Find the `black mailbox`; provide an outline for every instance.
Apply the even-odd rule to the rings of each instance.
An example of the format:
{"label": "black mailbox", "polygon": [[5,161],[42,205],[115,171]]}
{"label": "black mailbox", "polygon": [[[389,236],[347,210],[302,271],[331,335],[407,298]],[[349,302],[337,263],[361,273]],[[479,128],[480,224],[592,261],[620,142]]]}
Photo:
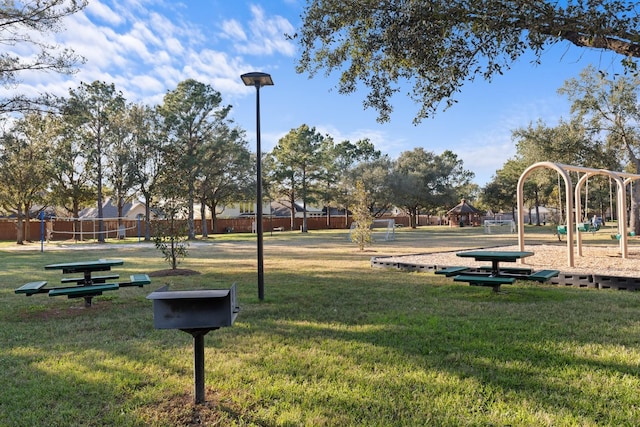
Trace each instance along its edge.
{"label": "black mailbox", "polygon": [[197,290],[179,291],[169,291],[167,286],[159,289],[148,295],[147,299],[153,300],[154,327],[158,329],[178,329],[191,334],[194,340],[194,367],[195,403],[204,403],[204,337],[209,331],[233,325],[239,311],[236,298],[236,287],[234,283],[230,289]]}
{"label": "black mailbox", "polygon": [[148,295],[147,298],[153,300],[154,328],[159,329],[178,329],[182,330],[205,329],[211,330],[232,325],[236,318],[239,310],[236,300],[236,288],[235,284],[229,289],[198,290],[180,291],[168,291],[168,287],[161,288]]}

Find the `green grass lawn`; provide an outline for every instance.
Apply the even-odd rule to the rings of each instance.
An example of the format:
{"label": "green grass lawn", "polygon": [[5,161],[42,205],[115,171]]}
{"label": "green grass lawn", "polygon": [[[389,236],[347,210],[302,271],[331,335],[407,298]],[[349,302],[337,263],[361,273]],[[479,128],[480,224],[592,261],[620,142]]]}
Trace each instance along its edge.
{"label": "green grass lawn", "polygon": [[[15,295],[14,288],[33,279],[60,281],[60,272],[43,270],[45,264],[84,259],[124,258],[124,267],[115,269],[123,276],[168,268],[159,252],[147,245],[104,245],[100,249],[63,250],[19,251],[2,245],[0,281],[0,426],[188,426],[192,425],[285,426],[505,426],[631,426],[640,425],[640,292],[577,289],[525,282],[506,287],[507,293],[495,295],[489,288],[472,287],[432,274],[370,268],[370,257],[516,243],[516,235],[484,235],[481,229],[426,228],[397,230],[395,242],[378,242],[363,253],[346,240],[347,231],[265,234],[265,301],[257,300],[255,238],[249,235],[223,235],[193,245],[182,267],[199,271],[201,275],[154,278],[146,288],[124,288],[95,298],[92,308],[84,308],[82,300],[59,297]],[[237,282],[241,311],[233,327],[210,332],[205,338],[206,403],[193,404],[193,339],[181,330],[154,330],[150,292],[167,284],[173,289],[226,288]],[[527,239],[538,242],[555,242],[549,227],[527,228]]]}

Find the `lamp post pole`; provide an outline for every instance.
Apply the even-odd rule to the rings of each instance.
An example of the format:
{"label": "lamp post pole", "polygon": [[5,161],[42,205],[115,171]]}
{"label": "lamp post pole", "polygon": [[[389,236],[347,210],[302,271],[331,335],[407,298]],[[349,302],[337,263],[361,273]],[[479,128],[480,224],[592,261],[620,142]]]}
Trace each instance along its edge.
{"label": "lamp post pole", "polygon": [[260,87],[274,84],[269,74],[258,72],[253,72],[244,74],[240,77],[247,86],[255,86],[256,90],[256,165],[256,223],[257,245],[257,261],[258,283],[258,296],[259,300],[264,300],[264,262],[263,239],[263,217],[262,194],[261,140],[260,121]]}

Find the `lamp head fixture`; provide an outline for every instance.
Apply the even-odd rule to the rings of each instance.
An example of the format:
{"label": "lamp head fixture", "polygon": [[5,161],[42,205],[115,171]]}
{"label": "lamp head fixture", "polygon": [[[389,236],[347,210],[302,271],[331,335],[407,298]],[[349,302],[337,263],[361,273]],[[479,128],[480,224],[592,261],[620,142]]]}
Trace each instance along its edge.
{"label": "lamp head fixture", "polygon": [[242,80],[246,86],[254,86],[259,87],[271,85],[274,85],[273,81],[270,74],[259,72],[252,72],[241,75]]}

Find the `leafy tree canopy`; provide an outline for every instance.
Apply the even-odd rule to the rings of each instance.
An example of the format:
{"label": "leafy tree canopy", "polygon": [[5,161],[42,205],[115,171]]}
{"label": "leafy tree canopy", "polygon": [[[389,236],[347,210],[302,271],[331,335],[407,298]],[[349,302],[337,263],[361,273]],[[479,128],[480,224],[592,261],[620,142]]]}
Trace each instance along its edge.
{"label": "leafy tree canopy", "polygon": [[379,122],[388,121],[392,112],[391,97],[399,91],[401,82],[408,82],[414,86],[407,94],[421,106],[414,122],[433,115],[444,101],[448,107],[455,103],[454,96],[464,84],[478,76],[490,81],[495,74],[501,74],[524,53],[531,50],[539,61],[543,50],[564,40],[580,47],[603,49],[619,53],[627,67],[635,69],[636,59],[640,57],[640,17],[636,1],[616,0],[569,0],[565,1],[497,0],[476,1],[458,0],[309,0],[299,32],[291,36],[301,46],[301,55],[297,67],[298,72],[309,72],[312,76],[324,69],[326,73],[340,72],[338,91],[344,94],[353,93],[361,83],[370,90],[364,102],[365,107],[377,109]]}
{"label": "leafy tree canopy", "polygon": [[[87,4],[87,0],[40,0],[36,1],[4,0],[0,3],[0,44],[4,47],[0,55],[0,85],[11,88],[20,82],[20,75],[29,71],[52,71],[66,74],[74,72],[75,65],[82,63],[84,59],[75,54],[71,49],[61,47],[49,41],[50,35],[63,30],[63,19],[83,9]],[[23,95],[17,95],[10,98],[0,99],[0,113],[29,110],[34,107],[34,103]],[[31,55],[25,55],[24,51],[32,51]]]}

